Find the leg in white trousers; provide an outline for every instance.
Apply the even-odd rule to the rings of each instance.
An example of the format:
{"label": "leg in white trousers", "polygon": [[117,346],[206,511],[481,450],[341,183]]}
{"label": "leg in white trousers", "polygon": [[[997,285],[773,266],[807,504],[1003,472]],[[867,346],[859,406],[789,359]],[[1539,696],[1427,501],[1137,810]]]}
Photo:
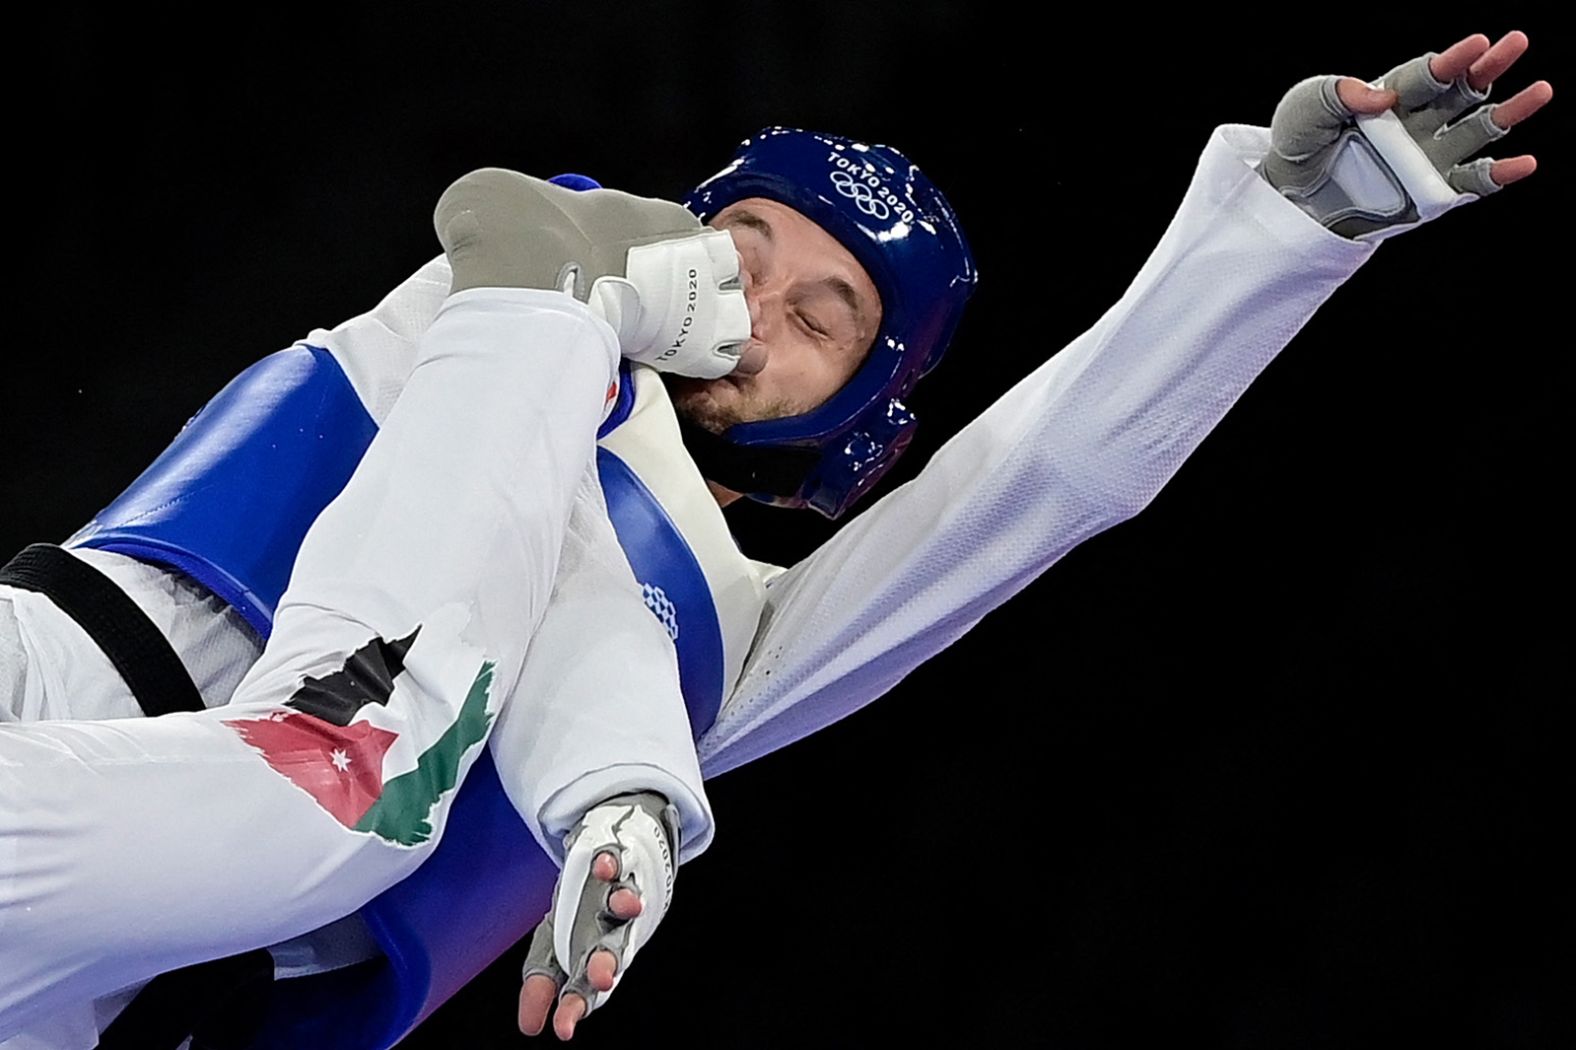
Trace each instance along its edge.
{"label": "leg in white trousers", "polygon": [[[225,707],[148,719],[0,725],[0,1040],[59,1007],[101,996],[169,969],[276,943],[341,917],[413,871],[439,838],[453,790],[444,791],[425,815],[426,838],[404,843],[350,828],[262,756],[230,722],[276,718],[306,676],[327,676],[372,639],[405,639],[420,626],[392,698],[361,716],[394,740],[385,769],[413,766],[417,749],[441,735],[482,692],[490,720],[520,675],[525,650],[549,600],[572,496],[594,469],[594,437],[619,352],[612,330],[565,294],[523,289],[473,289],[450,297],[423,337],[415,370],[346,488],[308,530],[266,649]],[[466,746],[451,774],[456,786],[485,741]],[[292,725],[311,727],[310,717],[291,713]]]}

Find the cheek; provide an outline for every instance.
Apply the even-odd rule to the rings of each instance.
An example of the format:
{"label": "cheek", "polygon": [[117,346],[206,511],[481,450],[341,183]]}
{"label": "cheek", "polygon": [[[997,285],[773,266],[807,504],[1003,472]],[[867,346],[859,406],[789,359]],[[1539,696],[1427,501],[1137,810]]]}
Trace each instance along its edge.
{"label": "cheek", "polygon": [[796,413],[808,411],[817,407],[837,392],[852,374],[844,357],[831,348],[801,340],[786,340],[772,348],[767,365],[762,372],[743,383],[744,389],[753,395],[794,406]]}

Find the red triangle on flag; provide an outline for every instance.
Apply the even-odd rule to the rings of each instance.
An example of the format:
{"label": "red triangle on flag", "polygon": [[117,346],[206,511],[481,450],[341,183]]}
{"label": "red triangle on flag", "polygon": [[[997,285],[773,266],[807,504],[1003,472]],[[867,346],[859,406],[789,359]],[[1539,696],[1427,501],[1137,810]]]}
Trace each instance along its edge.
{"label": "red triangle on flag", "polygon": [[399,734],[363,722],[340,726],[305,713],[282,711],[261,719],[224,721],[238,732],[244,741],[260,751],[271,767],[311,795],[326,810],[344,826],[353,828],[383,791],[382,769],[384,756]]}

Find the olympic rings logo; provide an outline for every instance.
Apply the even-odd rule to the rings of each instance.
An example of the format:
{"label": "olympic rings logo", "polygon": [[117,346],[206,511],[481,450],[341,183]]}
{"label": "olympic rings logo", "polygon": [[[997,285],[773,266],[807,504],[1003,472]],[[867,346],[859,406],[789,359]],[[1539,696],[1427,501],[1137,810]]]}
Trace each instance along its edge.
{"label": "olympic rings logo", "polygon": [[878,199],[870,186],[858,180],[847,171],[833,170],[829,176],[838,193],[853,200],[856,207],[862,212],[878,220],[886,220],[890,214],[890,207],[883,201]]}

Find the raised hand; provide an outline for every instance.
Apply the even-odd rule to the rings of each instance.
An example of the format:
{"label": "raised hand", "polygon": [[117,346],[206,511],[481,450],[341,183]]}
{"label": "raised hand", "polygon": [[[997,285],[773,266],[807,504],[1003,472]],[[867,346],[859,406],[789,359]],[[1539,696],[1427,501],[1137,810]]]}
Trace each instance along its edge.
{"label": "raised hand", "polygon": [[519,1027],[527,1036],[541,1033],[555,1000],[554,1031],[560,1040],[570,1039],[578,1022],[606,1001],[641,946],[648,940],[670,904],[679,838],[678,810],[659,794],[642,792],[612,798],[590,810],[566,840],[566,858],[549,913],[535,930],[522,973],[523,983],[519,1000]]}
{"label": "raised hand", "polygon": [[1259,172],[1291,201],[1338,234],[1354,239],[1378,241],[1427,221],[1456,206],[1479,199],[1531,174],[1537,166],[1533,155],[1462,162],[1530,116],[1553,98],[1552,84],[1541,79],[1504,102],[1463,114],[1488,98],[1491,85],[1528,49],[1527,34],[1514,30],[1492,45],[1484,34],[1473,34],[1440,53],[1430,52],[1401,64],[1372,83],[1331,74],[1301,80],[1281,99],[1271,123],[1271,147]]}

